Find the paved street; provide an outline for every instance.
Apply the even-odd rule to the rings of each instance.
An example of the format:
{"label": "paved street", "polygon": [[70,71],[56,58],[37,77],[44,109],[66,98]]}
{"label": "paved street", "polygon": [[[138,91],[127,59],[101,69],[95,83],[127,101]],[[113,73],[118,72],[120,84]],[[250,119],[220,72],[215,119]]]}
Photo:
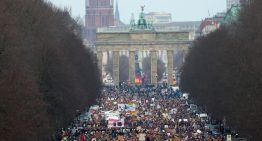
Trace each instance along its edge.
{"label": "paved street", "polygon": [[222,134],[220,132],[221,128],[213,123],[211,124],[209,117],[194,104],[190,103],[185,94],[183,98],[183,94],[176,88],[162,85],[157,87],[149,86],[135,86],[123,85],[118,89],[111,87],[104,88],[102,95],[98,101],[98,105],[91,106],[88,112],[83,114],[67,129],[63,129],[61,132],[61,138],[64,137],[64,140],[78,140],[83,141],[88,140],[97,141],[95,140],[102,141],[116,140],[123,141],[160,141],[165,140],[176,141],[185,140],[214,141],[218,141],[223,140]]}

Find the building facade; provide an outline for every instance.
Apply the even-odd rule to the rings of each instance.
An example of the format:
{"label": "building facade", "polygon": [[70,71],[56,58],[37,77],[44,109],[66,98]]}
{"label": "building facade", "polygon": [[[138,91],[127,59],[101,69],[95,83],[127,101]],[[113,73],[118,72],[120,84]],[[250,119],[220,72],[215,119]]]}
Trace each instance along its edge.
{"label": "building facade", "polygon": [[114,24],[114,0],[86,0],[86,15],[85,20],[86,34],[87,40],[91,42],[94,41],[95,41],[96,35],[96,29],[99,27],[104,27],[113,26]]}
{"label": "building facade", "polygon": [[149,22],[153,23],[154,24],[170,23],[172,22],[172,17],[171,13],[161,12],[151,12],[146,14],[145,15],[145,19]]}
{"label": "building facade", "polygon": [[120,13],[118,7],[118,1],[116,0],[115,12],[114,17],[114,26],[123,26],[124,24],[120,19]]}
{"label": "building facade", "polygon": [[215,20],[212,18],[206,18],[206,19],[202,21],[200,28],[201,32],[201,35],[206,35],[214,31],[219,28],[220,24],[220,22]]}
{"label": "building facade", "polygon": [[219,27],[220,29],[221,24],[222,24],[227,13],[221,12],[222,13],[218,13],[212,17],[208,18],[206,18],[201,22],[199,32],[200,30],[200,35],[206,35],[218,29]]}

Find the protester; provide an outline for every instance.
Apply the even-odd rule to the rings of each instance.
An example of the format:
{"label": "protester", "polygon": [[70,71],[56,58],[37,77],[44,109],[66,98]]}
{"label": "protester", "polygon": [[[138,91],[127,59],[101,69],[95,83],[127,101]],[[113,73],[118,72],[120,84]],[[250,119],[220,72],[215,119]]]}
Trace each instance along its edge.
{"label": "protester", "polygon": [[202,122],[195,110],[193,113],[189,105],[188,100],[182,97],[181,91],[178,90],[174,91],[171,86],[165,85],[159,85],[155,87],[152,85],[132,85],[122,84],[119,88],[111,87],[105,87],[97,105],[91,106],[88,112],[83,114],[82,118],[78,118],[69,129],[69,131],[63,131],[62,136],[62,140],[64,139],[72,141],[144,141],[185,141],[189,140],[200,141],[221,141],[224,139],[221,133],[213,134],[211,130],[207,128],[207,121]]}

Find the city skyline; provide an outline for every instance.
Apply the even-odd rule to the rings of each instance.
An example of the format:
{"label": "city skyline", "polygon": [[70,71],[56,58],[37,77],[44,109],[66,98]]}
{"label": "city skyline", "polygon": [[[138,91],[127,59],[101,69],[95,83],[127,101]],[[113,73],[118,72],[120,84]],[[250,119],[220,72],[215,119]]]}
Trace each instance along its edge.
{"label": "city skyline", "polygon": [[[127,24],[130,22],[131,15],[133,12],[136,20],[138,19],[138,15],[141,10],[140,6],[145,4],[145,13],[154,12],[164,12],[171,13],[172,15],[172,20],[175,21],[200,21],[207,17],[211,17],[212,16],[218,12],[225,12],[226,10],[226,0],[197,0],[199,1],[191,0],[182,0],[184,1],[176,0],[166,0],[162,1],[158,0],[134,0],[130,1],[124,0],[118,0],[118,6],[120,14],[120,20]],[[75,1],[67,0],[48,0],[50,1],[55,5],[61,8],[66,7],[71,8],[71,13],[73,17],[80,17],[84,19],[85,13],[85,0],[73,0]],[[116,3],[116,0],[113,1]]]}

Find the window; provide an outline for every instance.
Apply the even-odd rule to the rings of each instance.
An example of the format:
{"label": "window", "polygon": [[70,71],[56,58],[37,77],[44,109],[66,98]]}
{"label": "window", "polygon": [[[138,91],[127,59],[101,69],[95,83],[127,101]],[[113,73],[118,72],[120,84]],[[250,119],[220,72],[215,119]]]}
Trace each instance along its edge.
{"label": "window", "polygon": [[106,6],[106,1],[104,0],[102,2],[101,0],[100,6]]}
{"label": "window", "polygon": [[95,26],[95,16],[93,14],[90,19],[90,24],[91,26]]}
{"label": "window", "polygon": [[105,15],[101,16],[101,26],[108,26],[109,24],[109,20],[108,16],[103,16]]}
{"label": "window", "polygon": [[95,7],[97,6],[97,0],[90,0],[90,6]]}
{"label": "window", "polygon": [[90,6],[90,1],[88,0],[86,0],[86,6]]}

